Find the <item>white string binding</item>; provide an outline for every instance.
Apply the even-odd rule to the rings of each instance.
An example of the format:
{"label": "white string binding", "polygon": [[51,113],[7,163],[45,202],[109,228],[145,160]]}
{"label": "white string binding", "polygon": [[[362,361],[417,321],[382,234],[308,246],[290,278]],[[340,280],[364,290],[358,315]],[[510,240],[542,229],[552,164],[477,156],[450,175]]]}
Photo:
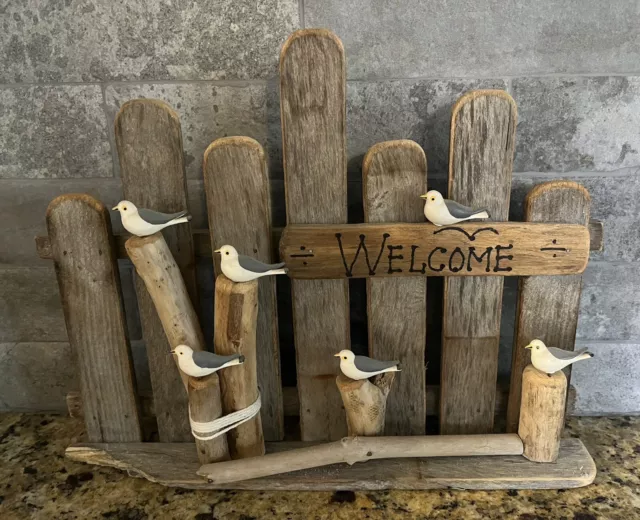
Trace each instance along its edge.
{"label": "white string binding", "polygon": [[249,406],[243,409],[224,416],[209,422],[202,422],[194,421],[189,410],[189,417],[192,435],[197,439],[204,441],[213,439],[246,422],[253,418],[260,411],[261,405],[261,394],[258,390],[258,396],[255,402]]}

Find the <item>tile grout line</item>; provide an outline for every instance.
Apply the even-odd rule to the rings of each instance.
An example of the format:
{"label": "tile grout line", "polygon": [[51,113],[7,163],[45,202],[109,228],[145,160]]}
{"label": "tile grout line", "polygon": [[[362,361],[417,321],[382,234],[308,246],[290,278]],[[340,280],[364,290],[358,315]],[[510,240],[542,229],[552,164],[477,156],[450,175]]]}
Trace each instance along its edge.
{"label": "tile grout line", "polygon": [[305,0],[298,0],[298,10],[300,25],[302,29],[306,28],[305,22],[304,1]]}

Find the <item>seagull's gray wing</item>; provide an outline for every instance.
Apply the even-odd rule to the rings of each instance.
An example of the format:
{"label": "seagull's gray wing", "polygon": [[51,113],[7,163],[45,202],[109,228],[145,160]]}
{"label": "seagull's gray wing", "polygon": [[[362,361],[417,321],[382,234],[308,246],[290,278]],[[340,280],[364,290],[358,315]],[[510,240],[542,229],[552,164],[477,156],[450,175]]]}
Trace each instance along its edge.
{"label": "seagull's gray wing", "polygon": [[275,269],[283,268],[285,265],[285,263],[271,264],[266,264],[255,259],[254,258],[242,255],[238,255],[239,264],[243,268],[249,271],[256,273],[263,273]]}
{"label": "seagull's gray wing", "polygon": [[390,368],[399,364],[399,361],[382,361],[374,359],[364,356],[355,356],[354,363],[357,369],[363,372],[369,373],[384,370]]}
{"label": "seagull's gray wing", "polygon": [[187,212],[183,211],[171,214],[167,214],[147,209],[142,208],[138,209],[138,213],[141,218],[150,224],[157,225],[164,224],[169,222],[175,219],[180,217],[187,216]]}
{"label": "seagull's gray wing", "polygon": [[239,354],[235,354],[227,356],[221,356],[205,351],[193,351],[193,360],[196,365],[201,368],[219,368],[230,361],[244,357]]}
{"label": "seagull's gray wing", "polygon": [[584,348],[577,351],[571,351],[557,348],[553,347],[548,347],[548,349],[552,355],[558,359],[565,360],[569,360],[574,358],[586,352],[588,348]]}
{"label": "seagull's gray wing", "polygon": [[475,214],[485,211],[489,213],[486,209],[482,208],[478,209],[473,209],[463,205],[451,200],[445,199],[444,201],[447,208],[449,212],[453,217],[458,218],[467,218]]}

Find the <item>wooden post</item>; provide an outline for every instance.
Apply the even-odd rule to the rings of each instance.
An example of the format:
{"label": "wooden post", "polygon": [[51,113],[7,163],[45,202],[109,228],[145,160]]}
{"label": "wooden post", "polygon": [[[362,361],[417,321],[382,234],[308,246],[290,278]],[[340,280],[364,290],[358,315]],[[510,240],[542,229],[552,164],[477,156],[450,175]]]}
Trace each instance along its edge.
{"label": "wooden post", "polygon": [[[126,249],[154,304],[171,348],[184,344],[196,351],[204,350],[204,341],[198,319],[180,271],[161,233],[145,237],[131,237],[125,244]],[[180,372],[186,388],[187,384],[187,376]],[[177,363],[176,355],[173,360]],[[170,356],[168,350],[165,355]]]}
{"label": "wooden post", "polygon": [[[426,422],[426,372],[425,367],[427,278],[379,279],[367,278],[367,308],[370,356],[379,359],[403,359],[403,374],[389,399],[386,423],[386,435],[416,435],[425,434]],[[417,197],[427,191],[427,160],[424,152],[418,144],[408,139],[379,143],[370,148],[363,161],[363,193],[365,221],[369,223],[410,222],[424,222],[423,200]]]}
{"label": "wooden post", "polygon": [[136,396],[136,388],[123,306],[117,261],[114,253],[109,214],[103,204],[88,195],[80,194],[70,194],[57,197],[49,204],[46,219],[69,339],[77,359],[85,425],[89,442],[134,442],[142,440]]}
{"label": "wooden post", "polygon": [[[442,355],[441,365],[440,434],[461,434],[490,433],[493,429],[503,284],[502,277],[447,277],[444,288]],[[462,95],[453,108],[450,139],[449,184],[448,198],[469,206],[487,208],[493,221],[508,221],[517,111],[515,102],[507,92],[496,90],[481,90]]]}
{"label": "wooden post", "polygon": [[[260,261],[271,263],[275,262],[272,245],[271,210],[267,164],[263,148],[259,143],[249,137],[229,137],[216,140],[205,150],[203,168],[204,182],[211,238],[211,249],[215,250],[226,244],[231,244],[242,254],[248,254]],[[283,404],[280,365],[276,292],[276,276],[269,276],[258,279],[258,315],[256,342],[258,378],[261,394],[261,415],[265,439],[272,441],[282,440],[284,436]],[[216,275],[221,274],[219,256],[213,254]],[[228,211],[231,206],[235,211]]]}
{"label": "wooden post", "polygon": [[395,373],[389,372],[374,376],[371,381],[367,379],[361,380],[353,380],[341,374],[337,375],[336,382],[341,395],[346,413],[348,432],[348,436],[378,436],[384,434],[387,397],[395,377]]}
{"label": "wooden post", "polygon": [[567,379],[563,372],[559,371],[550,376],[535,369],[532,365],[528,365],[524,371],[522,379],[522,395],[518,433],[524,444],[524,456],[528,459],[535,462],[555,462],[558,457],[561,433],[563,428],[567,386]]}
{"label": "wooden post", "polygon": [[[188,384],[189,413],[194,421],[201,422],[208,422],[219,418],[222,414],[220,382],[217,372],[201,378],[189,377]],[[199,462],[204,464],[229,460],[229,451],[226,436],[223,434],[213,439],[203,440],[195,439]]]}
{"label": "wooden post", "polygon": [[[136,99],[124,103],[115,118],[114,130],[124,197],[139,207],[170,213],[188,209],[187,189],[180,122],[177,113],[162,101],[155,99]],[[187,398],[186,392],[181,389],[182,383],[180,375],[172,369],[173,360],[167,354],[169,347],[153,304],[141,280],[136,276],[136,291],[144,341],[147,355],[160,442],[186,442],[192,439],[186,414]],[[181,272],[183,280],[193,301],[198,302],[193,242],[190,224],[186,223],[164,229],[163,235]]]}
{"label": "wooden post", "polygon": [[[336,35],[325,29],[305,29],[294,32],[283,45],[280,58],[280,88],[287,223],[294,224],[347,223],[346,88],[345,56],[342,44]],[[350,346],[349,303],[349,285],[347,280],[292,280],[291,284],[298,387],[300,400],[300,428],[302,441],[327,441],[341,438],[347,431],[339,393],[333,383],[337,370],[333,354]]]}
{"label": "wooden post", "polygon": [[[245,358],[244,363],[220,371],[222,394],[222,409],[226,415],[243,409],[254,403],[258,397],[256,343],[256,336],[258,305],[258,280],[236,284],[221,274],[216,280],[215,289],[215,312],[214,349],[216,353],[221,355],[242,354]],[[235,459],[264,455],[265,451],[261,415],[257,413],[255,417],[231,430],[227,434],[231,456]]]}

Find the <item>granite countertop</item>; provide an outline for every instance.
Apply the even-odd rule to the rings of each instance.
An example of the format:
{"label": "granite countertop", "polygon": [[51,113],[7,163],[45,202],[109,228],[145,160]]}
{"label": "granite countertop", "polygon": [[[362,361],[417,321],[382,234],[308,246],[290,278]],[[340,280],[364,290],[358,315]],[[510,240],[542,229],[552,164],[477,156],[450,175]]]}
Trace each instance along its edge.
{"label": "granite countertop", "polygon": [[335,519],[454,518],[458,519],[503,518],[522,520],[555,519],[580,520],[640,518],[640,417],[590,418],[571,418],[565,432],[565,436],[580,436],[596,461],[598,473],[594,484],[584,488],[568,490],[524,491],[465,491],[443,490],[413,492],[403,491],[363,492],[296,492],[198,491],[166,488],[138,478],[133,478],[118,470],[75,463],[64,458],[64,448],[80,440],[83,428],[81,420],[51,415],[14,414],[0,414],[0,518],[4,520],[22,519],[107,519],[140,520],[149,518],[178,519],[232,519],[243,520],[269,518],[312,519]]}

